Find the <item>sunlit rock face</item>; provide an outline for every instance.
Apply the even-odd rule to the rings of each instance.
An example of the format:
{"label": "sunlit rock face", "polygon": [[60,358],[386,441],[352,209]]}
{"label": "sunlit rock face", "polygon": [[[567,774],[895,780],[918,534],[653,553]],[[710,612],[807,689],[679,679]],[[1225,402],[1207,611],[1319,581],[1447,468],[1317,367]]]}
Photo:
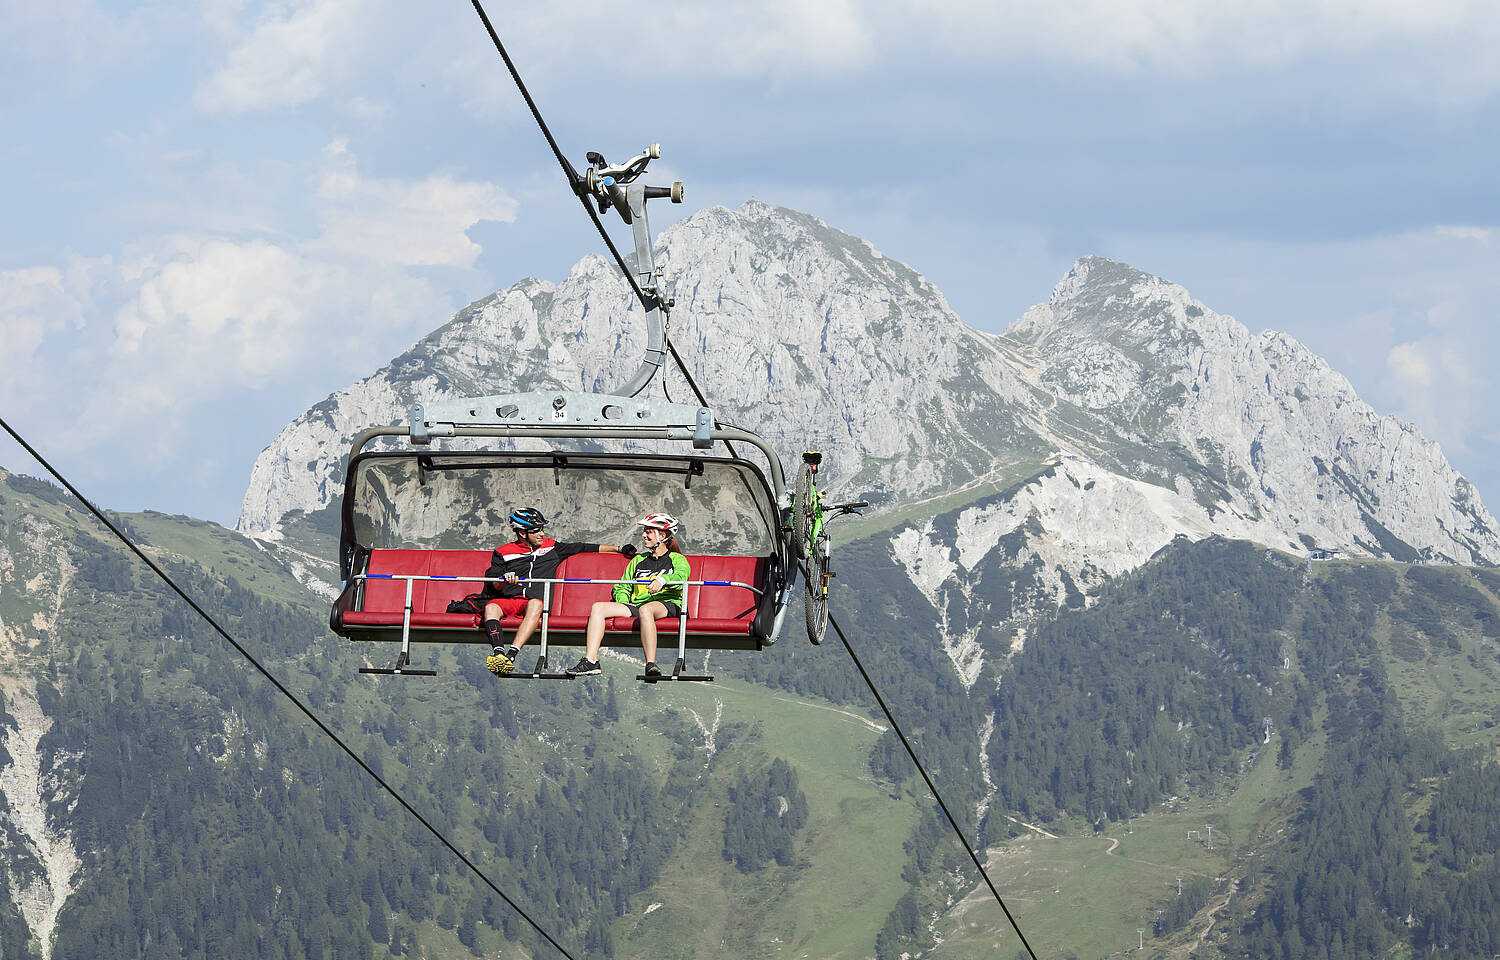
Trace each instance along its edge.
{"label": "sunlit rock face", "polygon": [[[802,449],[822,449],[834,486],[887,503],[904,501],[959,485],[1005,462],[1045,456],[1044,441],[1025,426],[1025,412],[1038,401],[1011,369],[996,338],[963,326],[937,290],[915,271],[811,217],[751,201],[737,210],[709,209],[671,227],[659,238],[658,265],[674,289],[670,336],[722,420],[751,428],[774,444],[788,466]],[[314,511],[338,498],[347,443],[365,426],[405,421],[410,402],[552,388],[606,392],[630,379],[646,347],[641,312],[615,268],[600,256],[588,256],[559,285],[530,279],[469,306],[384,369],[321,402],[287,427],[257,459],[237,527],[244,532],[271,536],[289,510]],[[680,376],[669,376],[671,399],[689,400],[692,392]]]}
{"label": "sunlit rock face", "polygon": [[1495,522],[1470,484],[1449,465],[1437,445],[1397,418],[1380,416],[1358,398],[1348,381],[1296,340],[1274,330],[1252,336],[1243,325],[1193,300],[1184,288],[1102,258],[1084,258],[1057,287],[1050,301],[1029,311],[1002,338],[1029,380],[1072,409],[1088,434],[1078,445],[1124,474],[1190,492],[1205,505],[1283,532],[1283,538],[1260,535],[1267,544],[1299,551],[1309,544],[1409,559],[1464,563],[1491,562],[1500,554]]}
{"label": "sunlit rock face", "polygon": [[[669,335],[723,420],[752,428],[772,442],[790,470],[802,449],[824,450],[831,497],[862,497],[902,519],[886,537],[892,558],[932,604],[940,639],[965,683],[975,683],[987,663],[1024,643],[1026,618],[1059,603],[1085,603],[1091,587],[1141,564],[1175,537],[1227,536],[1302,555],[1325,550],[1423,562],[1500,563],[1500,533],[1476,491],[1412,425],[1375,413],[1327,363],[1285,333],[1252,333],[1168,281],[1099,257],[1080,259],[1049,297],[997,336],[966,327],[922,275],[812,217],[752,201],[735,210],[707,209],[662,232],[657,259],[676,299]],[[312,512],[338,500],[348,441],[365,426],[403,421],[412,401],[552,388],[604,391],[631,378],[646,341],[639,308],[611,263],[589,255],[559,284],[528,279],[469,306],[382,370],[328,398],[288,426],[254,464],[239,529],[272,541],[289,511]],[[679,402],[692,396],[680,375],[665,388]]]}
{"label": "sunlit rock face", "polygon": [[[1014,371],[1042,398],[1029,423],[1057,452],[1055,466],[1008,491],[900,531],[892,540],[893,552],[925,557],[913,579],[932,604],[955,668],[969,684],[978,679],[987,656],[1003,656],[1023,643],[1025,618],[1063,602],[1084,602],[1092,586],[1141,564],[1175,537],[1226,536],[1304,555],[1332,552],[1426,562],[1495,563],[1500,554],[1498,527],[1471,484],[1411,424],[1376,414],[1329,365],[1288,335],[1270,331],[1259,334],[1193,300],[1184,288],[1118,263],[1091,257],[1078,261],[1047,302],[1031,309],[998,338]],[[1008,631],[992,630],[997,620],[1013,623]]]}
{"label": "sunlit rock face", "polygon": [[[76,568],[69,550],[70,531],[53,518],[28,512],[15,501],[0,511],[0,868],[8,891],[43,958],[49,959],[60,913],[76,887],[80,858],[67,822],[78,795],[80,758],[47,746],[44,739],[54,722],[38,704],[38,678],[54,676],[52,660],[58,656],[55,630],[64,604],[75,600]],[[0,469],[0,487],[11,476]]]}

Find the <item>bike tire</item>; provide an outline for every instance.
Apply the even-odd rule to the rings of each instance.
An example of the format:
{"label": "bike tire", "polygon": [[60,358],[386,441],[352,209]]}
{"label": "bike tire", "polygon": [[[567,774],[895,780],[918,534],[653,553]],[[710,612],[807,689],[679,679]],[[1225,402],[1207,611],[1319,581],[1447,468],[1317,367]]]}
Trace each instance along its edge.
{"label": "bike tire", "polygon": [[795,557],[800,560],[809,560],[809,551],[814,512],[816,508],[816,496],[813,471],[809,464],[803,463],[797,477],[793,510],[793,545]]}
{"label": "bike tire", "polygon": [[827,571],[830,551],[830,540],[824,533],[814,545],[807,560],[807,583],[805,593],[806,623],[809,639],[815,646],[821,644],[826,633],[828,618],[828,597],[824,575]]}

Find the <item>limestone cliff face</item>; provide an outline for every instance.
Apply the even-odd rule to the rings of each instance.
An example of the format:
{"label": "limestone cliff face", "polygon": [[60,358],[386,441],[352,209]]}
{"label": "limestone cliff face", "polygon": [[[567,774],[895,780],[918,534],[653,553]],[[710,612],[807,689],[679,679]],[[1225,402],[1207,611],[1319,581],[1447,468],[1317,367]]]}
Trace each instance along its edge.
{"label": "limestone cliff face", "polygon": [[1104,579],[1141,565],[1176,536],[1246,539],[1300,555],[1319,550],[1423,562],[1495,563],[1500,554],[1500,530],[1473,487],[1413,425],[1375,413],[1329,365],[1285,333],[1251,334],[1242,324],[1195,301],[1184,288],[1119,263],[1092,257],[1078,261],[1047,302],[1030,310],[998,339],[1014,371],[1044,399],[1027,421],[1057,452],[1056,465],[1002,496],[989,498],[898,532],[891,549],[921,573],[912,578],[933,606],[944,645],[965,683],[976,683],[985,664],[1023,643],[1027,618],[1081,596]]}
{"label": "limestone cliff face", "polygon": [[1437,445],[1397,418],[1379,415],[1358,398],[1348,381],[1292,337],[1271,330],[1252,336],[1243,325],[1194,301],[1182,287],[1100,258],[1084,258],[1057,287],[1049,303],[1033,308],[1002,337],[1030,381],[1075,410],[1075,427],[1084,430],[1076,445],[1129,475],[1175,488],[1181,480],[1200,502],[1266,528],[1264,543],[1297,550],[1311,544],[1406,559],[1464,563],[1493,562],[1500,554],[1496,524],[1471,485],[1449,465]]}
{"label": "limestone cliff face", "polygon": [[[1103,579],[1138,566],[1175,537],[1227,536],[1301,554],[1320,549],[1429,562],[1500,563],[1500,529],[1471,486],[1413,426],[1374,412],[1328,364],[1285,333],[1251,334],[1242,324],[1199,303],[1181,286],[1096,256],[1080,260],[1044,302],[997,336],[964,327],[937,290],[914,270],[805,214],[751,202],[736,210],[712,208],[670,227],[660,237],[659,262],[677,301],[669,334],[723,419],[751,427],[774,442],[788,465],[802,448],[824,449],[831,488],[912,518],[887,535],[892,554],[932,604],[937,630],[959,673],[972,684],[988,661],[1024,639],[1025,619],[1058,603],[1077,602]],[[528,279],[466,308],[384,369],[325,400],[288,426],[256,461],[239,524],[240,530],[273,541],[289,511],[316,511],[339,497],[341,464],[350,438],[366,425],[403,421],[411,401],[557,387],[605,391],[634,373],[645,344],[638,309],[610,263],[590,255],[559,285]],[[690,396],[681,378],[671,377],[672,397]],[[1011,623],[1001,640],[994,623]]]}
{"label": "limestone cliff face", "polygon": [[[750,427],[773,442],[788,462],[802,449],[823,449],[836,482],[877,500],[900,501],[957,485],[987,471],[996,460],[1043,456],[1042,439],[1022,427],[1018,413],[1038,401],[1010,368],[996,339],[963,326],[934,287],[913,270],[808,216],[751,201],[736,211],[713,208],[666,229],[660,239],[659,266],[675,289],[670,336],[722,419]],[[628,379],[638,366],[646,342],[638,308],[613,265],[589,255],[559,284],[528,280],[471,305],[380,372],[330,397],[290,424],[257,459],[237,528],[273,538],[279,521],[289,510],[315,511],[339,497],[340,462],[354,433],[370,425],[404,421],[411,401],[552,388],[606,391]],[[692,396],[680,377],[671,377],[669,390],[677,400]]]}
{"label": "limestone cliff face", "polygon": [[[36,678],[44,672],[50,654],[47,644],[74,579],[74,566],[67,547],[67,530],[50,518],[10,509],[0,515],[0,863],[10,892],[44,960],[50,956],[59,913],[74,890],[80,860],[62,814],[77,794],[76,759],[47,750],[41,741],[54,722],[39,707]],[[0,485],[10,476],[0,470]]]}

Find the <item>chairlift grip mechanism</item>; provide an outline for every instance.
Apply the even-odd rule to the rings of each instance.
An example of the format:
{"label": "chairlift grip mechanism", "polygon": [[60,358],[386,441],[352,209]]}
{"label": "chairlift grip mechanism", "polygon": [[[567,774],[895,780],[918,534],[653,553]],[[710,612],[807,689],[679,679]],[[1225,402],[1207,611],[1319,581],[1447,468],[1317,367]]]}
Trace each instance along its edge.
{"label": "chairlift grip mechanism", "polygon": [[647,346],[641,365],[629,381],[613,392],[618,395],[632,397],[640,395],[665,365],[668,312],[673,302],[663,295],[661,279],[655,268],[646,204],[649,199],[670,198],[673,203],[683,203],[684,189],[680,180],[667,187],[650,187],[637,181],[651,160],[660,158],[660,144],[650,144],[642,153],[619,165],[610,165],[599,152],[591,152],[586,156],[590,165],[574,189],[595,200],[601,214],[613,208],[625,223],[633,227],[635,247],[635,279],[645,298],[647,326]]}

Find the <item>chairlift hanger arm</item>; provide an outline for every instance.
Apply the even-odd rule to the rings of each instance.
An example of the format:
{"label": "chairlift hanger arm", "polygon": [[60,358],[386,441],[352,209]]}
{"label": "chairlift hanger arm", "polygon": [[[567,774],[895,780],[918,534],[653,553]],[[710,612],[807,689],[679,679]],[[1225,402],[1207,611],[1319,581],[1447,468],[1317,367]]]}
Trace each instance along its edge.
{"label": "chairlift hanger arm", "polygon": [[[653,245],[647,213],[647,200],[668,196],[675,204],[683,201],[683,186],[680,181],[667,188],[647,186],[637,181],[651,160],[660,156],[660,145],[651,143],[642,153],[619,165],[611,165],[597,152],[588,153],[590,165],[582,184],[575,184],[575,189],[587,208],[590,197],[597,203],[599,215],[613,208],[625,223],[632,226],[635,246],[635,269],[633,275],[616,250],[617,262],[638,295],[645,310],[647,326],[647,345],[641,365],[630,381],[613,392],[618,395],[633,397],[640,394],[664,366],[667,352],[666,334],[670,309],[675,303],[663,293],[663,282],[655,267]],[[597,220],[593,208],[588,213]]]}
{"label": "chairlift hanger arm", "polygon": [[[470,0],[566,177],[570,190],[578,196],[585,210],[648,315],[648,342],[646,355],[636,374],[614,393],[633,397],[644,390],[664,364],[666,311],[672,305],[659,294],[660,285],[650,258],[651,244],[645,216],[645,200],[668,195],[674,203],[682,203],[683,191],[680,181],[669,188],[652,188],[632,183],[644,171],[647,160],[660,155],[659,145],[654,145],[625,165],[622,173],[629,176],[628,191],[616,180],[603,185],[596,166],[590,166],[588,176],[580,175],[563,154],[479,0]],[[612,205],[626,222],[635,226],[638,270],[642,279],[633,274],[602,223],[599,215]],[[590,202],[591,197],[600,204],[598,213]],[[596,182],[606,192],[602,195],[593,188]]]}
{"label": "chairlift hanger arm", "polygon": [[[631,203],[626,188],[634,183],[645,171],[650,160],[660,158],[660,144],[651,144],[640,154],[621,164],[611,165],[599,152],[591,151],[586,155],[590,166],[581,182],[574,182],[574,190],[581,196],[591,196],[596,202],[601,215],[611,208],[616,210],[627,224],[632,224],[635,217],[641,216],[641,209],[632,209],[637,206]],[[642,200],[670,198],[673,203],[683,203],[684,189],[682,181],[674,181],[670,187],[642,187]]]}

